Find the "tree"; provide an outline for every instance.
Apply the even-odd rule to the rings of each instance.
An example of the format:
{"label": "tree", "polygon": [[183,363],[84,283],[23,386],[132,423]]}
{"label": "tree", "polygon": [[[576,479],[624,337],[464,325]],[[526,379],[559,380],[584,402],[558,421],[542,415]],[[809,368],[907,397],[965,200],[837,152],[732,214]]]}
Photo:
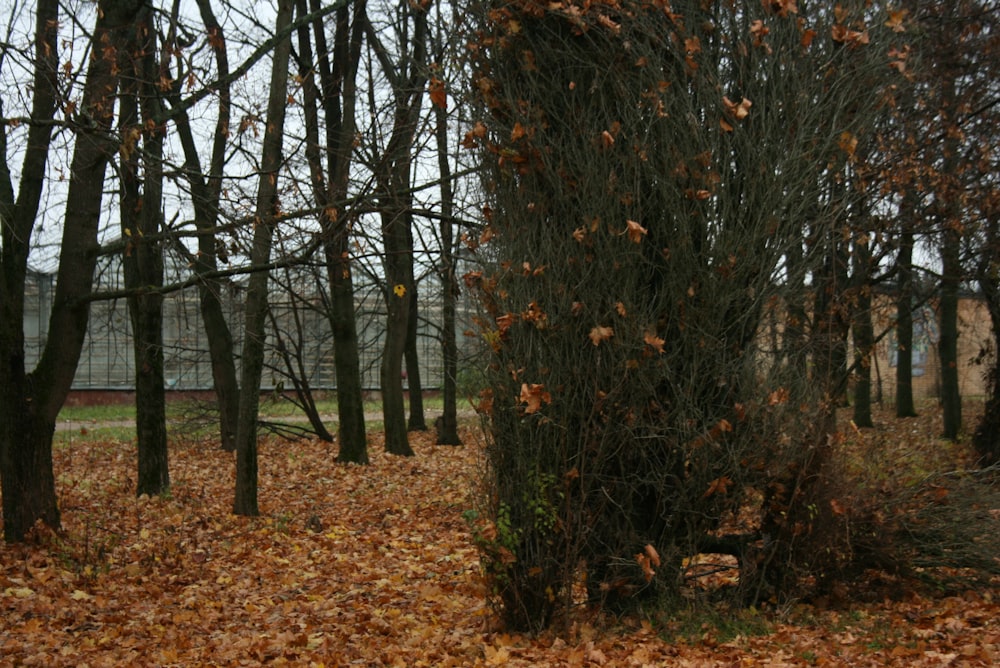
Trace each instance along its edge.
{"label": "tree", "polygon": [[871,241],[866,231],[856,233],[853,245],[853,257],[855,281],[855,293],[854,316],[852,322],[854,353],[855,360],[853,364],[855,381],[853,422],[859,427],[873,427],[871,404],[872,383],[871,378],[871,367],[874,354],[875,338],[872,320],[872,287],[871,283],[872,263]]}
{"label": "tree", "polygon": [[170,94],[171,106],[176,109],[175,124],[184,155],[183,172],[190,190],[195,226],[198,231],[198,249],[189,260],[200,279],[198,286],[202,319],[209,345],[213,382],[219,414],[221,448],[228,451],[236,450],[237,419],[239,407],[239,391],[232,333],[223,311],[221,295],[222,283],[213,275],[228,258],[225,241],[217,235],[223,179],[230,128],[231,101],[229,64],[224,31],[213,13],[210,0],[198,0],[198,6],[215,60],[218,77],[217,94],[217,114],[207,175],[203,171],[189,113],[181,103],[180,84],[185,78],[184,59],[177,53],[177,76],[169,78],[176,82]]}
{"label": "tree", "polygon": [[[448,136],[448,102],[444,82],[435,75],[429,82],[434,120],[434,134],[439,173],[441,180],[440,191],[441,195],[439,232],[440,252],[438,263],[438,274],[441,287],[441,342],[443,366],[443,384],[442,388],[443,410],[436,423],[436,443],[440,445],[461,445],[457,421],[457,390],[458,356],[456,336],[456,305],[459,289],[455,266],[454,215],[454,193]],[[445,55],[444,32],[439,21],[434,40],[434,58],[440,68],[444,61]]]}
{"label": "tree", "polygon": [[[98,231],[106,165],[118,147],[109,137],[114,118],[113,104],[120,80],[117,45],[123,44],[125,34],[132,29],[142,2],[104,0],[98,3],[90,56],[80,101],[63,99],[58,82],[59,54],[59,3],[43,0],[37,4],[30,114],[24,120],[28,131],[16,200],[4,137],[2,200],[1,198],[3,275],[0,341],[5,352],[0,367],[0,424],[0,480],[3,490],[4,536],[7,541],[22,541],[37,520],[55,528],[60,524],[52,466],[51,449],[56,417],[70,389],[83,344],[89,315],[89,296],[98,250]],[[74,146],[67,190],[55,296],[48,331],[60,333],[48,339],[36,368],[29,373],[25,368],[23,331],[24,293],[29,243],[38,218],[39,201],[44,185],[53,127],[58,123],[74,130]],[[60,103],[67,118],[55,120]]]}
{"label": "tree", "polygon": [[[847,255],[842,241],[855,205],[848,178],[859,146],[871,142],[882,93],[893,75],[884,61],[885,9],[858,2],[797,16],[795,3],[626,2],[608,5],[569,3],[486,3],[474,29],[472,86],[482,110],[465,143],[479,147],[487,202],[488,269],[467,277],[482,301],[481,332],[490,350],[489,387],[480,404],[488,430],[488,521],[478,530],[484,563],[505,622],[515,628],[539,629],[572,604],[572,591],[583,567],[591,600],[625,607],[653,593],[678,597],[678,580],[656,574],[682,572],[684,560],[701,551],[736,553],[747,600],[757,600],[768,587],[794,581],[797,568],[813,563],[831,516],[822,483],[828,458],[833,374],[805,377],[759,348],[756,334],[784,300],[803,304],[806,275],[820,299],[810,345],[814,373],[847,367],[835,356],[847,332],[840,321]],[[767,549],[759,550],[759,536],[719,537],[722,521],[759,493]],[[828,564],[844,557],[840,540],[819,556]],[[877,93],[858,99],[859,84]]]}
{"label": "tree", "polygon": [[[297,62],[303,88],[307,156],[313,197],[320,210],[320,223],[323,233],[323,249],[329,284],[329,303],[327,311],[333,336],[339,418],[339,462],[367,463],[368,459],[354,294],[350,241],[354,217],[346,200],[356,132],[357,73],[364,33],[366,2],[355,2],[353,15],[346,3],[337,9],[332,51],[322,19],[317,18],[311,25],[316,47],[313,51],[307,26],[299,28]],[[306,16],[306,2],[300,0],[297,5],[298,16]],[[322,144],[320,137],[321,117],[325,131]]]}
{"label": "tree", "polygon": [[912,378],[914,285],[913,272],[913,256],[914,238],[913,227],[910,221],[906,220],[912,209],[904,204],[912,198],[904,195],[899,247],[896,262],[898,290],[896,300],[896,417],[916,417],[913,393]]}
{"label": "tree", "polygon": [[[257,498],[257,437],[259,402],[259,390],[263,365],[268,306],[268,272],[259,270],[251,276],[247,290],[245,310],[245,329],[241,370],[241,386],[245,389],[240,398],[236,456],[237,474],[233,509],[235,514],[254,516],[259,514]],[[259,268],[269,264],[274,230],[281,213],[278,201],[278,173],[281,168],[291,39],[287,32],[293,18],[294,0],[280,0],[275,25],[275,35],[286,33],[275,46],[269,87],[266,124],[259,171],[260,175],[255,205],[253,238],[250,256],[251,264]]]}
{"label": "tree", "polygon": [[153,121],[163,110],[156,84],[164,73],[157,62],[156,34],[152,20],[152,7],[147,5],[136,16],[135,29],[118,49],[125,78],[122,87],[119,127],[123,140],[119,170],[121,185],[120,205],[122,235],[128,239],[122,260],[125,287],[134,293],[126,299],[131,320],[135,363],[136,429],[138,456],[137,494],[159,495],[169,489],[169,477],[164,379],[162,312],[163,252],[161,239],[163,192],[163,148],[166,127]]}
{"label": "tree", "polygon": [[[378,186],[377,196],[383,244],[385,284],[384,292],[387,311],[385,339],[380,371],[386,451],[410,457],[413,453],[408,441],[402,376],[404,356],[409,344],[411,358],[415,356],[416,314],[414,310],[416,290],[413,265],[411,182],[414,140],[417,130],[428,73],[426,59],[427,37],[427,7],[408,4],[400,6],[400,55],[395,63],[369,21],[366,26],[367,36],[391,88],[393,103],[390,136],[374,170]],[[419,376],[411,379],[411,397],[419,390]],[[412,371],[417,366],[409,360],[406,367]],[[410,419],[418,425],[423,422],[422,416],[417,420]],[[411,36],[408,23],[412,20],[412,27]]]}

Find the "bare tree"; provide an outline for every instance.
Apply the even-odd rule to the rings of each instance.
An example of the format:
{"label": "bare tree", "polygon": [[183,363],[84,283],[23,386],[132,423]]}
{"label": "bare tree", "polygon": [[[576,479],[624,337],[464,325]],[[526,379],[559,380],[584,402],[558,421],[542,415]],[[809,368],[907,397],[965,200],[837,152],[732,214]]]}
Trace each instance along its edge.
{"label": "bare tree", "polygon": [[217,94],[217,114],[207,172],[203,172],[198,144],[194,137],[188,110],[181,104],[180,85],[185,78],[184,59],[177,58],[177,76],[168,78],[176,82],[170,96],[171,106],[177,109],[175,124],[184,154],[184,173],[191,195],[195,226],[198,231],[197,251],[191,258],[193,270],[201,279],[198,286],[202,320],[208,341],[214,387],[219,414],[219,429],[222,449],[235,451],[239,392],[232,332],[223,310],[221,295],[223,283],[212,275],[219,269],[219,263],[229,261],[225,241],[216,234],[219,221],[220,202],[230,131],[231,103],[229,63],[224,32],[213,12],[210,0],[197,0],[200,13],[215,60],[218,77]]}
{"label": "bare tree", "polygon": [[[404,358],[409,342],[415,337],[415,314],[413,308],[416,290],[413,265],[412,208],[411,184],[414,140],[419,122],[425,86],[428,76],[426,60],[427,34],[427,9],[421,5],[400,5],[396,19],[400,52],[394,59],[369,21],[366,26],[367,36],[391,88],[393,121],[386,145],[373,168],[378,185],[377,197],[383,243],[384,291],[387,313],[385,340],[380,373],[385,429],[385,447],[388,452],[406,456],[414,454],[408,442],[402,375]],[[412,400],[415,393],[420,391],[419,378],[409,379]],[[412,373],[417,367],[410,361],[406,368]]]}
{"label": "bare tree", "polygon": [[[251,275],[247,291],[245,310],[245,328],[241,369],[241,384],[244,390],[240,398],[236,454],[237,474],[233,509],[235,514],[255,516],[259,513],[257,497],[257,439],[260,385],[263,365],[268,305],[269,272],[259,270]],[[287,32],[293,18],[294,0],[279,0],[274,34],[285,34],[275,45],[269,86],[266,125],[262,148],[250,261],[253,266],[264,267],[270,262],[274,230],[279,215],[278,198],[278,179],[282,158],[291,40]]]}
{"label": "bare tree", "polygon": [[4,137],[0,212],[2,216],[2,268],[0,346],[4,352],[0,364],[0,481],[3,489],[4,534],[7,541],[21,541],[37,520],[58,528],[60,519],[55,492],[51,450],[56,418],[70,389],[83,344],[89,316],[89,297],[98,251],[98,228],[104,191],[105,170],[118,145],[109,135],[114,121],[114,101],[121,77],[117,64],[119,49],[144,3],[136,1],[104,0],[98,3],[89,59],[80,102],[58,123],[74,130],[74,145],[67,192],[56,288],[48,331],[60,333],[48,338],[35,370],[26,371],[23,333],[24,291],[31,237],[36,224],[57,108],[70,104],[59,89],[59,3],[41,0],[36,9],[31,111],[27,120],[27,139],[16,199]]}
{"label": "bare tree", "polygon": [[136,420],[138,463],[136,494],[156,495],[167,491],[170,483],[168,463],[162,315],[163,296],[158,290],[163,284],[163,251],[161,238],[163,194],[163,149],[166,127],[151,120],[162,112],[161,96],[155,87],[163,73],[157,60],[156,33],[152,18],[152,7],[146,4],[137,15],[134,29],[120,50],[120,67],[125,76],[122,86],[119,126],[123,140],[119,170],[121,186],[120,205],[122,234],[127,240],[122,259],[125,288],[135,292],[126,299],[131,321],[135,362]]}
{"label": "bare tree", "polygon": [[[368,463],[362,384],[359,362],[359,347],[350,241],[354,216],[347,201],[348,187],[356,133],[357,73],[364,33],[366,2],[354,2],[353,13],[345,2],[337,11],[332,46],[323,21],[317,18],[311,25],[314,50],[306,25],[298,31],[297,65],[303,88],[306,135],[306,153],[309,166],[311,191],[319,210],[329,288],[328,316],[333,335],[339,419],[339,462]],[[306,14],[305,0],[299,0],[296,8],[300,17]],[[320,127],[326,129],[321,138]]]}

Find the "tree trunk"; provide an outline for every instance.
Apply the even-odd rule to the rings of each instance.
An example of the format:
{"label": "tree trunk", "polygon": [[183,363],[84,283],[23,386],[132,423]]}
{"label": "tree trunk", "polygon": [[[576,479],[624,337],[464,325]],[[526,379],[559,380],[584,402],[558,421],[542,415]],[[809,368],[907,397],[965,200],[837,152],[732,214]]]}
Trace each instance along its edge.
{"label": "tree trunk", "polygon": [[[101,51],[97,44],[122,44],[121,34],[132,28],[139,2],[100,2],[93,40],[94,56],[89,61],[79,113],[88,120],[89,130],[77,134],[71,165],[55,293],[48,331],[59,335],[49,337],[35,371],[25,376],[23,337],[6,330],[2,371],[7,377],[0,378],[5,393],[19,394],[4,402],[5,417],[0,446],[0,480],[3,486],[4,534],[7,541],[20,541],[38,519],[55,528],[59,522],[52,467],[51,449],[56,417],[69,391],[81,352],[89,318],[89,298],[99,248],[98,237],[106,164],[118,145],[108,140],[114,113],[114,101],[119,82],[115,49]],[[9,303],[16,329],[23,327],[23,296],[13,298],[11,288],[24,288],[28,246],[43,180],[50,135],[37,133],[31,128],[17,207],[11,226],[3,225],[4,303]],[[51,119],[54,96],[53,59],[57,58],[55,27],[59,19],[56,5],[45,2],[39,4],[36,49],[35,100],[31,116],[40,121]]]}
{"label": "tree trunk", "polygon": [[387,317],[381,373],[386,450],[392,454],[413,455],[407,439],[405,408],[402,385],[402,365],[411,315],[410,301],[415,290],[413,265],[412,224],[410,182],[413,158],[412,152],[427,78],[426,65],[427,13],[424,7],[409,4],[406,15],[413,17],[413,31],[409,46],[397,63],[390,60],[375,31],[366,23],[367,33],[384,71],[392,84],[394,103],[392,132],[376,174],[380,191],[378,196],[385,258]]}
{"label": "tree trunk", "polygon": [[[208,43],[214,52],[220,85],[217,91],[218,111],[207,180],[202,176],[200,158],[186,109],[176,115],[176,125],[185,156],[185,173],[191,189],[195,226],[199,230],[198,253],[192,258],[194,272],[203,278],[199,286],[200,309],[209,349],[214,389],[218,408],[221,447],[227,451],[235,451],[240,397],[232,333],[223,309],[222,298],[223,283],[208,275],[217,270],[219,259],[226,261],[226,244],[215,235],[218,215],[229,130],[231,102],[228,80],[229,68],[223,29],[213,14],[210,0],[198,0],[198,5],[207,34],[212,36]],[[174,99],[179,102],[179,89],[174,90]]]}
{"label": "tree trunk", "polygon": [[914,239],[912,228],[908,222],[904,222],[904,229],[901,234],[899,253],[897,258],[898,292],[896,304],[896,335],[897,343],[896,392],[896,416],[901,418],[916,417],[912,383],[913,325],[913,275],[912,256]]}
{"label": "tree trunk", "polygon": [[[185,156],[185,173],[191,189],[195,225],[201,234],[198,238],[198,252],[191,257],[194,273],[202,278],[198,286],[201,315],[208,343],[214,389],[219,415],[221,448],[231,452],[235,450],[239,396],[238,382],[232,333],[223,309],[222,298],[223,283],[209,275],[218,269],[218,258],[221,252],[225,257],[225,243],[215,236],[220,191],[215,184],[206,183],[200,173],[200,163],[187,112],[178,114],[176,125]],[[215,140],[218,150],[213,152],[210,181],[219,182],[221,173],[223,152],[228,131],[217,126]]]}
{"label": "tree trunk", "polygon": [[447,136],[448,130],[446,109],[440,105],[435,105],[435,133],[439,172],[441,179],[441,211],[440,234],[441,253],[439,263],[439,273],[442,289],[442,322],[441,341],[443,364],[443,412],[436,422],[436,443],[440,445],[462,445],[457,428],[457,355],[456,328],[456,303],[459,288],[455,273],[453,250],[453,193]]}
{"label": "tree trunk", "polygon": [[[418,309],[417,288],[414,281],[413,289],[410,295],[410,299],[406,339],[404,354],[410,413],[409,412],[408,431],[424,431],[428,429],[425,417],[423,403],[423,394],[418,351],[418,324],[419,316]],[[413,248],[411,232],[409,246]]]}
{"label": "tree trunk", "polygon": [[842,404],[846,377],[844,370],[846,363],[845,336],[847,319],[843,302],[843,293],[845,286],[841,266],[843,255],[838,233],[831,233],[826,240],[825,258],[817,281],[815,303],[815,322],[812,335],[813,362],[817,381],[824,389],[826,399],[833,408]]}
{"label": "tree trunk", "polygon": [[381,382],[386,452],[410,457],[414,454],[408,442],[404,396],[402,384],[402,366],[407,336],[410,306],[409,292],[413,289],[412,261],[407,252],[407,232],[409,217],[406,212],[395,207],[387,207],[384,197],[380,203],[382,207],[382,233],[385,250],[385,262],[387,319],[380,377]]}
{"label": "tree trunk", "polygon": [[[1000,286],[995,276],[985,275],[980,278],[979,283],[984,294],[990,316],[993,351],[992,367],[986,375],[987,383],[987,397],[983,414],[976,429],[973,440],[975,448],[981,459],[980,464],[985,467],[1000,462]],[[991,253],[997,253],[993,240]]]}
{"label": "tree trunk", "polygon": [[941,370],[941,399],[943,423],[943,438],[954,440],[958,438],[961,427],[962,411],[959,384],[957,347],[958,331],[958,294],[961,277],[960,248],[960,233],[949,225],[943,233],[942,252],[942,270],[939,312],[939,340],[938,347]]}
{"label": "tree trunk", "polygon": [[[268,304],[268,271],[258,271],[250,277],[246,299],[241,385],[243,390],[240,398],[236,458],[235,514],[254,516],[259,514],[257,495],[257,437],[260,385],[264,359],[264,345]],[[277,42],[274,52],[268,99],[267,122],[263,143],[255,215],[255,223],[251,251],[251,264],[260,268],[270,261],[276,213],[278,172],[281,166],[291,41],[288,36]],[[279,0],[274,34],[282,33],[292,21],[294,0]]]}
{"label": "tree trunk", "polygon": [[[356,78],[364,32],[365,1],[355,2],[353,16],[346,5],[337,10],[333,52],[329,48],[323,20],[312,23],[317,52],[313,57],[308,28],[304,26],[298,31],[299,56],[299,73],[302,80],[306,131],[306,156],[309,162],[314,197],[321,210],[319,218],[324,234],[323,247],[331,300],[327,312],[333,338],[338,410],[338,462],[368,464],[363,388],[359,360],[359,352],[350,251],[351,216],[347,213],[345,204],[356,129]],[[325,142],[321,148],[319,134],[321,110],[325,121]],[[306,0],[298,0],[297,11],[300,17],[307,13]],[[318,69],[320,82],[318,90],[313,77]],[[312,9],[318,8],[318,0],[312,0]]]}
{"label": "tree trunk", "polygon": [[23,326],[25,285],[30,238],[38,212],[52,131],[51,121],[56,108],[59,56],[57,35],[59,3],[54,0],[40,0],[36,12],[33,94],[31,118],[35,122],[29,127],[16,202],[8,163],[7,132],[0,133],[0,210],[2,242],[0,246],[0,365],[0,480],[5,539],[10,542],[22,540],[38,519],[54,529],[60,524],[51,460],[51,439],[54,423],[48,425],[34,417],[35,405],[31,390],[33,385],[26,376]]}
{"label": "tree trunk", "polygon": [[854,391],[854,422],[857,427],[873,427],[871,405],[872,383],[872,363],[874,348],[874,332],[872,323],[870,274],[871,270],[871,253],[867,234],[863,232],[855,235],[854,254],[855,283],[858,284],[855,310],[853,314],[854,372],[856,380]]}
{"label": "tree trunk", "polygon": [[[169,488],[162,325],[162,295],[154,290],[163,284],[162,246],[157,239],[161,227],[163,134],[159,126],[143,127],[143,121],[154,117],[161,111],[154,85],[159,79],[155,59],[155,39],[147,6],[137,19],[138,28],[120,55],[122,70],[129,73],[121,98],[120,128],[126,140],[121,161],[121,228],[129,243],[122,259],[125,287],[131,290],[149,286],[153,291],[128,297],[127,301],[132,327],[135,364],[136,415],[138,462],[136,495],[159,495]],[[145,174],[140,186],[140,165]],[[142,151],[138,148],[141,135]]]}

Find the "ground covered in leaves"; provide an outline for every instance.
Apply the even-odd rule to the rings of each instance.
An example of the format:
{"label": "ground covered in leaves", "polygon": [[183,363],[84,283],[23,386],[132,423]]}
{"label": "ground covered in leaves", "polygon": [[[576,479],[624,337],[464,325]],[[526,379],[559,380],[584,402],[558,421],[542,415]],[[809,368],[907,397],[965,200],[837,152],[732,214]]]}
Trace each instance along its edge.
{"label": "ground covered in leaves", "polygon": [[[231,516],[234,462],[210,443],[175,443],[171,452],[172,494],[161,498],[134,498],[134,447],[130,442],[92,440],[56,448],[56,471],[65,532],[58,535],[41,533],[32,544],[0,546],[0,665],[65,666],[263,665],[342,666],[753,666],[757,665],[980,666],[1000,664],[1000,610],[994,589],[934,591],[901,584],[882,593],[821,605],[800,604],[724,616],[684,615],[670,619],[612,620],[584,608],[562,628],[533,638],[501,632],[487,606],[477,556],[463,513],[475,505],[471,489],[480,466],[477,435],[469,428],[464,447],[433,446],[430,434],[413,434],[414,458],[385,456],[375,435],[370,467],[336,464],[329,444],[265,440],[260,455],[261,518]],[[905,438],[933,440],[935,425],[910,423]]]}

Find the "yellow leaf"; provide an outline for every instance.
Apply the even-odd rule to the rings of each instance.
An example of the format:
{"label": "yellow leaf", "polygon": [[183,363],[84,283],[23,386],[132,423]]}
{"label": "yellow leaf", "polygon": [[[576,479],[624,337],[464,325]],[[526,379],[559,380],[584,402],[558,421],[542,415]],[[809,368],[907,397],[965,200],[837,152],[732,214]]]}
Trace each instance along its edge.
{"label": "yellow leaf", "polygon": [[18,587],[5,589],[3,593],[6,595],[21,599],[28,598],[34,596],[35,592],[31,589],[27,587]]}
{"label": "yellow leaf", "polygon": [[398,284],[394,286],[393,291],[396,296],[402,298],[406,293],[406,287],[402,284]]}

